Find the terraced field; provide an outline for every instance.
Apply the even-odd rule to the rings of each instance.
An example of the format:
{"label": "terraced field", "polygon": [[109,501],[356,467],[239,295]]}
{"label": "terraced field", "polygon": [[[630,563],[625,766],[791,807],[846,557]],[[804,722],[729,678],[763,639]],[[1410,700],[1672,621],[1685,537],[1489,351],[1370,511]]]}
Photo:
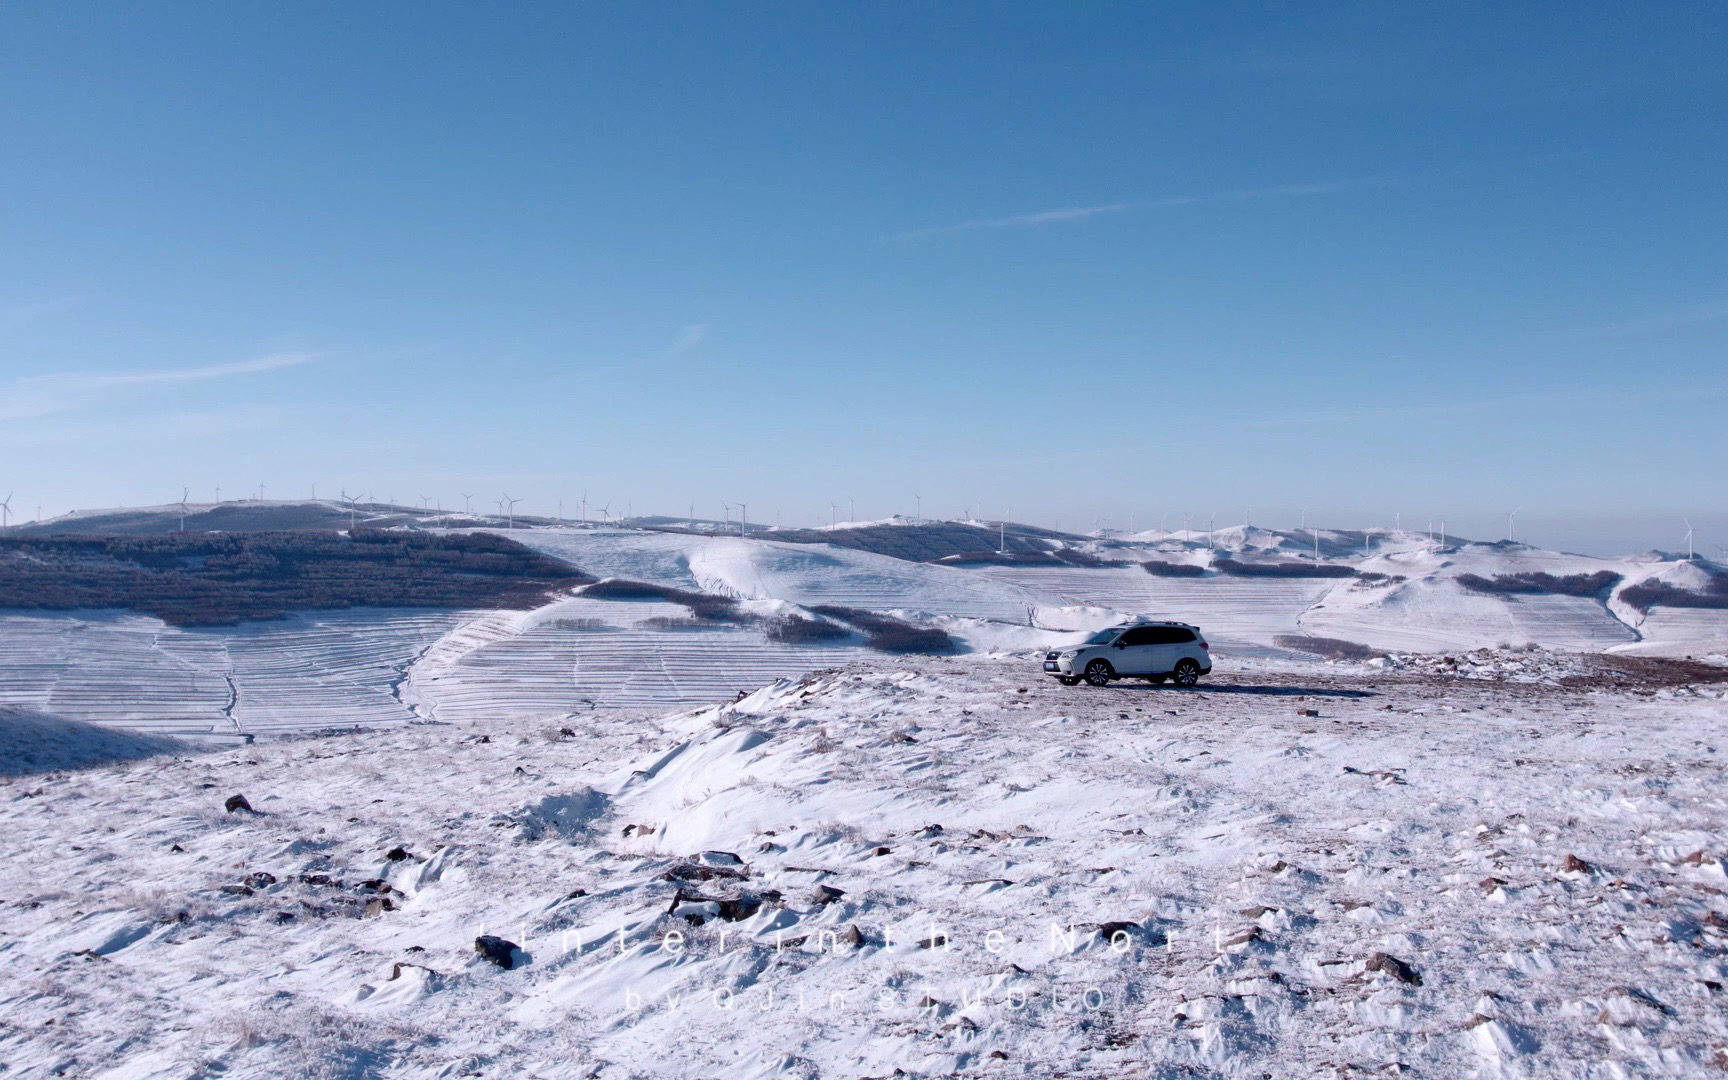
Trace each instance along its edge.
{"label": "terraced field", "polygon": [[[404,722],[413,719],[504,719],[600,707],[700,705],[780,678],[855,660],[862,649],[781,645],[767,641],[759,625],[676,627],[689,613],[677,604],[574,599],[529,612],[342,612],[232,628],[187,630],[166,626],[152,617],[121,614],[0,616],[0,705],[24,706],[76,719],[177,734],[276,733]],[[675,628],[643,625],[651,620],[671,620]]]}
{"label": "terraced field", "polygon": [[[446,637],[413,668],[403,697],[423,714],[439,720],[462,721],[551,714],[591,708],[694,704],[726,699],[776,679],[857,660],[863,651],[855,647],[788,646],[767,641],[759,625],[676,626],[689,618],[685,608],[664,602],[615,602],[576,597],[527,613],[481,616]],[[650,625],[664,619],[674,627]]]}
{"label": "terraced field", "polygon": [[393,693],[404,668],[459,619],[455,613],[412,611],[305,616],[235,629],[178,629],[147,616],[108,614],[0,616],[0,704],[28,706],[71,718],[178,734],[259,733],[400,721],[413,715]]}
{"label": "terraced field", "polygon": [[1213,642],[1240,654],[1263,654],[1278,651],[1271,648],[1273,636],[1298,632],[1298,621],[1303,612],[1338,584],[1336,580],[1216,577],[1201,579],[1157,578],[1136,567],[1087,569],[988,567],[975,572],[1028,590],[1053,606],[1083,605],[1112,608],[1123,612],[1188,622],[1201,626]]}
{"label": "terraced field", "polygon": [[1322,607],[1313,608],[1300,619],[1303,631],[1317,636],[1347,639],[1387,649],[1427,652],[1470,649],[1486,644],[1536,644],[1561,650],[1598,651],[1635,641],[1637,636],[1593,598],[1556,595],[1507,595],[1490,597],[1470,594],[1451,581],[1417,581],[1392,591],[1385,598],[1365,597],[1357,590],[1335,592]]}
{"label": "terraced field", "polygon": [[220,636],[174,630],[153,617],[124,614],[87,614],[76,616],[57,614],[7,614],[0,617],[0,704],[22,706],[90,721],[120,722],[137,728],[176,733],[201,733],[233,729],[223,713],[230,701],[224,638]]}
{"label": "terraced field", "polygon": [[286,626],[246,627],[226,634],[229,667],[238,695],[233,714],[242,730],[259,733],[398,722],[414,716],[395,691],[409,665],[460,621],[460,613],[408,611],[299,617]]}

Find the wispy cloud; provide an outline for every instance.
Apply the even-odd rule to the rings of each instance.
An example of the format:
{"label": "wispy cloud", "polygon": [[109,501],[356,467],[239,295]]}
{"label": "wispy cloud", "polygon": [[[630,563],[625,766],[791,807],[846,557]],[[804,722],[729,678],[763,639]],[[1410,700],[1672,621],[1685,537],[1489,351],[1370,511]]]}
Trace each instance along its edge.
{"label": "wispy cloud", "polygon": [[1728,303],[1715,304],[1668,312],[1636,320],[1594,324],[1556,332],[1557,336],[1583,338],[1611,338],[1638,337],[1691,328],[1703,325],[1728,321]]}
{"label": "wispy cloud", "polygon": [[27,376],[16,379],[0,393],[0,419],[16,420],[70,411],[98,403],[112,392],[153,385],[194,383],[273,371],[312,362],[312,354],[272,354],[252,360],[191,368],[128,372],[92,373],[59,373]]}
{"label": "wispy cloud", "polygon": [[1116,202],[1090,206],[1061,208],[990,218],[975,219],[952,224],[907,231],[883,237],[880,242],[898,242],[969,231],[1032,228],[1045,225],[1072,222],[1131,211],[1168,209],[1192,206],[1323,195],[1393,182],[1386,178],[1366,178],[1353,180],[1225,191],[1206,194],[1168,196],[1154,199]]}
{"label": "wispy cloud", "polygon": [[685,327],[669,349],[669,353],[673,355],[681,354],[693,349],[708,337],[711,328],[709,323],[697,323]]}

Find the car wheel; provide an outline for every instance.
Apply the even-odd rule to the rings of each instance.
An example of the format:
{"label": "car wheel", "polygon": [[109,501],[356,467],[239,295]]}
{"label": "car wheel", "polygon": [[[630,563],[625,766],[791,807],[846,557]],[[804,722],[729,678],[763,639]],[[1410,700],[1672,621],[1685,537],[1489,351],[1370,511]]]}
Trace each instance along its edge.
{"label": "car wheel", "polygon": [[1177,685],[1185,687],[1192,687],[1198,682],[1200,675],[1199,665],[1191,659],[1185,659],[1178,662],[1173,674],[1174,681]]}
{"label": "car wheel", "polygon": [[1080,681],[1080,677],[1076,676],[1059,676],[1059,682],[1065,686],[1072,686],[1077,685]]}
{"label": "car wheel", "polygon": [[1088,664],[1085,669],[1085,679],[1092,686],[1101,687],[1107,685],[1113,674],[1113,670],[1107,661],[1100,659],[1095,659]]}

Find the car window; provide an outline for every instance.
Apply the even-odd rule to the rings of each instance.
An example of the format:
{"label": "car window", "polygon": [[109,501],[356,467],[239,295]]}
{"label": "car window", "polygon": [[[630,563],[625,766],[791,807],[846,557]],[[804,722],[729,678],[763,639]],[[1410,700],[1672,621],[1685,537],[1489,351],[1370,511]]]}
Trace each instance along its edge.
{"label": "car window", "polygon": [[1192,632],[1178,627],[1154,627],[1147,630],[1149,636],[1145,644],[1174,644],[1191,642],[1194,638]]}
{"label": "car window", "polygon": [[1102,645],[1111,643],[1115,638],[1118,632],[1114,627],[1110,629],[1102,630],[1086,640],[1085,644],[1090,645]]}
{"label": "car window", "polygon": [[1156,632],[1155,628],[1133,628],[1124,633],[1120,643],[1126,646],[1136,646],[1157,644]]}

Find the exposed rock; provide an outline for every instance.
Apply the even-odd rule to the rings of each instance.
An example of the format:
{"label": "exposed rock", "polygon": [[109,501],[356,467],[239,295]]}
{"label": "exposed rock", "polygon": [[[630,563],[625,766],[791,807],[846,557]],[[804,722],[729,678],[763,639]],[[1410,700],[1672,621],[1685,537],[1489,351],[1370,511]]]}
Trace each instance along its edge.
{"label": "exposed rock", "polygon": [[1382,972],[1410,985],[1419,986],[1423,985],[1423,981],[1419,973],[1407,963],[1384,952],[1376,952],[1367,961],[1365,970]]}
{"label": "exposed rock", "polygon": [[892,849],[887,846],[878,846],[871,851],[872,857],[878,857],[887,855],[891,853]]}
{"label": "exposed rock", "polygon": [[670,868],[661,875],[662,880],[691,882],[717,880],[746,880],[749,875],[747,869],[719,866],[705,865],[694,862],[684,862]]}
{"label": "exposed rock", "polygon": [[403,861],[414,857],[404,848],[399,846],[391,849],[387,852],[385,857],[388,861],[395,862]]}
{"label": "exposed rock", "polygon": [[518,950],[518,946],[509,940],[493,935],[481,935],[474,940],[474,951],[490,962],[507,971],[515,967],[515,954]]}
{"label": "exposed rock", "polygon": [[846,944],[855,949],[863,946],[866,940],[856,924],[849,924],[846,930],[840,933],[837,938],[838,941]]}
{"label": "exposed rock", "polygon": [[1302,708],[1297,710],[1297,714],[1304,717],[1317,718],[1320,714],[1319,709],[1309,708]]}
{"label": "exposed rock", "polygon": [[760,908],[764,901],[763,897],[746,894],[734,899],[719,901],[719,917],[726,921],[740,921],[754,915]]}
{"label": "exposed rock", "polygon": [[825,885],[818,885],[812,892],[812,902],[823,906],[839,900],[845,895],[844,890]]}
{"label": "exposed rock", "polygon": [[257,813],[243,794],[234,794],[227,798],[224,804],[225,812],[232,813],[243,811],[249,813]]}
{"label": "exposed rock", "polygon": [[1590,874],[1594,873],[1594,867],[1574,854],[1569,854],[1562,866],[1562,872]]}
{"label": "exposed rock", "polygon": [[246,885],[236,884],[225,884],[220,887],[220,891],[224,894],[241,897],[249,897],[254,895],[254,890]]}
{"label": "exposed rock", "polygon": [[277,883],[277,879],[274,875],[264,871],[256,871],[246,875],[243,879],[244,884],[254,889],[261,889]]}
{"label": "exposed rock", "polygon": [[394,910],[394,905],[388,897],[378,896],[367,899],[364,910],[364,917],[377,917],[386,912]]}
{"label": "exposed rock", "polygon": [[1107,944],[1114,942],[1119,934],[1124,935],[1129,939],[1133,938],[1140,932],[1141,928],[1139,924],[1131,922],[1115,921],[1110,921],[1099,924],[1097,932],[1099,940]]}

